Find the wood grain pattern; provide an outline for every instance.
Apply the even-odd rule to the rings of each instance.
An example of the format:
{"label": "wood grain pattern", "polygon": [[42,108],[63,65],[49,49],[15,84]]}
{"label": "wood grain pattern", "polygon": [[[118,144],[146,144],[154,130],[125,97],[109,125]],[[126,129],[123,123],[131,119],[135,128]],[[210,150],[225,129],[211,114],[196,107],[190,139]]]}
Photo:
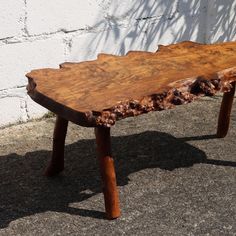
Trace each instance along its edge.
{"label": "wood grain pattern", "polygon": [[103,188],[102,186],[104,197],[106,214],[108,219],[115,219],[119,217],[120,216],[119,197],[117,188],[116,183],[116,176],[113,158],[112,159],[111,151],[110,128],[99,127],[95,127],[95,132],[97,148],[98,159],[99,163]]}
{"label": "wood grain pattern", "polygon": [[34,70],[26,75],[29,79],[28,92],[32,99],[62,117],[73,122],[83,126],[104,126],[109,127],[115,124],[116,121],[130,116],[134,116],[151,111],[167,109],[172,108],[176,105],[186,104],[203,95],[212,96],[218,91],[226,92],[230,90],[230,83],[236,80],[236,42],[232,42],[210,45],[206,45],[190,42],[184,42],[168,46],[160,46],[156,53],[131,51],[125,56],[116,56],[104,54],[100,54],[96,60],[78,63],[67,63],[61,64],[60,69],[46,69]]}
{"label": "wood grain pattern", "polygon": [[68,120],[66,120],[58,116],[57,116],[56,120],[55,125],[53,136],[53,149],[51,159],[44,173],[45,176],[50,177],[57,175],[64,170],[64,150],[66,135],[67,134]]}
{"label": "wood grain pattern", "polygon": [[228,92],[224,93],[222,101],[219,115],[218,120],[217,137],[219,138],[223,138],[226,136],[229,129],[230,120],[230,116],[234,98],[235,91],[235,87],[236,83],[234,82],[233,81],[231,90]]}

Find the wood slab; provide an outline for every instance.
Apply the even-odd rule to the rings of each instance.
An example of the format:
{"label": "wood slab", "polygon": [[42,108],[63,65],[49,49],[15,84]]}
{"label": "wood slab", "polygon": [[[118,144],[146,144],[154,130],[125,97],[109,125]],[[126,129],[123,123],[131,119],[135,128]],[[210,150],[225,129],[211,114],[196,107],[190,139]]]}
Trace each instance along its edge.
{"label": "wood slab", "polygon": [[135,116],[152,111],[172,108],[176,105],[186,104],[203,95],[211,96],[219,91],[226,92],[230,90],[231,83],[236,80],[236,42],[231,42],[218,44],[206,45],[190,42],[184,42],[167,46],[159,46],[159,50],[155,53],[136,51],[132,51],[124,56],[117,56],[105,54],[99,54],[97,60],[78,63],[64,63],[60,65],[60,69],[42,69],[34,70],[27,74],[29,83],[27,87],[28,93],[33,100],[60,116],[66,119],[83,126],[104,126],[109,127],[115,124],[116,121],[130,116]]}

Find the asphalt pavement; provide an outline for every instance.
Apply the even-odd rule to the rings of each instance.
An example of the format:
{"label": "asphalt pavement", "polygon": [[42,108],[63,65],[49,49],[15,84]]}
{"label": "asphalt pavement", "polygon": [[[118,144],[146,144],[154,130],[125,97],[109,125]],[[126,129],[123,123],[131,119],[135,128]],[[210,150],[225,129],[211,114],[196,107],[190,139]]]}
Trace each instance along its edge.
{"label": "asphalt pavement", "polygon": [[54,118],[43,119],[0,129],[0,235],[12,236],[19,235],[47,236],[60,235],[156,235],[172,236],[177,235],[236,235],[236,103],[234,103],[229,133],[225,139],[217,139],[215,135],[219,108],[222,96],[207,97],[187,105],[183,105],[171,110],[150,113],[133,118],[128,118],[118,122],[112,129],[112,148],[115,161],[122,216],[118,220],[109,221],[105,219],[103,196],[101,192],[101,183],[95,151],[95,143],[93,129],[70,124],[65,149],[65,171],[56,178],[46,178],[42,174],[51,154],[52,135],[54,123]]}

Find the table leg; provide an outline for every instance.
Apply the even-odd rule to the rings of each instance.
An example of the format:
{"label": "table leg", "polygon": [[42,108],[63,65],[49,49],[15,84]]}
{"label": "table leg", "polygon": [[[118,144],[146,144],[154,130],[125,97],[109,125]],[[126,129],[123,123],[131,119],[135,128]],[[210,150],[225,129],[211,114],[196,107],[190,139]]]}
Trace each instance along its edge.
{"label": "table leg", "polygon": [[234,83],[233,81],[231,90],[228,92],[224,93],[223,98],[221,105],[218,121],[217,136],[219,138],[224,138],[227,134],[229,128],[230,118],[231,111],[234,97],[235,91],[235,81]]}
{"label": "table leg", "polygon": [[55,126],[53,136],[53,149],[51,159],[44,173],[44,175],[48,176],[48,177],[57,175],[58,174],[64,169],[64,150],[66,134],[67,133],[68,121],[63,118],[59,116],[58,115],[56,119]]}
{"label": "table leg", "polygon": [[110,132],[110,128],[98,127],[95,130],[96,139],[97,147],[97,151],[99,162],[102,181],[104,197],[105,201],[105,208],[108,220],[109,219],[114,219],[120,217],[119,198],[116,183],[116,177],[114,165],[114,161],[111,155],[111,149]]}

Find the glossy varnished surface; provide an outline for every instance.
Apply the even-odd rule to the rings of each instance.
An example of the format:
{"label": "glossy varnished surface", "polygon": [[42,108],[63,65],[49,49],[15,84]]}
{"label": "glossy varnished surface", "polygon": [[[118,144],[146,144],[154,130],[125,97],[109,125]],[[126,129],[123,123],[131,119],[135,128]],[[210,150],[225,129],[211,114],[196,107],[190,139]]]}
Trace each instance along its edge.
{"label": "glossy varnished surface", "polygon": [[196,97],[203,95],[212,95],[219,90],[226,91],[230,89],[230,83],[236,79],[236,43],[234,42],[210,45],[205,45],[189,42],[185,42],[168,46],[160,46],[158,53],[140,52],[130,52],[125,56],[117,56],[102,54],[99,55],[97,60],[93,61],[78,63],[66,63],[62,64],[60,69],[46,69],[34,70],[26,75],[29,79],[28,93],[35,101],[51,110],[59,115],[76,123],[87,126],[95,126],[99,125],[110,126],[114,124],[116,120],[154,110],[168,109],[174,106],[192,101]]}

